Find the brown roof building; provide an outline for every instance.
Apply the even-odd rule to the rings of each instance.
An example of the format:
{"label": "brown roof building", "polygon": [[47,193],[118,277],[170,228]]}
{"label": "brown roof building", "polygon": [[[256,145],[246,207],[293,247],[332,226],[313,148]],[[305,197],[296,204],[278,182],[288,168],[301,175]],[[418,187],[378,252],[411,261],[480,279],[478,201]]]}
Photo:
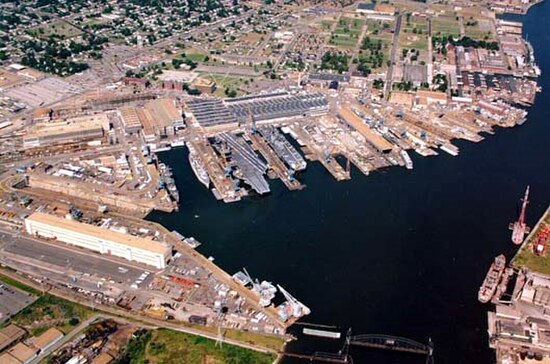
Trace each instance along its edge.
{"label": "brown roof building", "polygon": [[25,336],[26,332],[25,330],[15,325],[11,324],[4,328],[0,329],[0,352],[6,348],[11,345]]}

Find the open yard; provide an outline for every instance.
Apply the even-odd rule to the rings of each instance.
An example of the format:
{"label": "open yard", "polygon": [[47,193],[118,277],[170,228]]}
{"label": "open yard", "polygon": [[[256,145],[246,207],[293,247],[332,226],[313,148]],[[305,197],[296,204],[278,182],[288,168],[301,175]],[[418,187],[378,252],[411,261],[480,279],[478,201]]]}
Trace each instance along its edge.
{"label": "open yard", "polygon": [[21,311],[10,320],[12,322],[27,329],[33,335],[38,335],[51,327],[55,327],[66,333],[70,332],[78,323],[88,318],[92,315],[93,311],[86,307],[47,294],[42,296],[35,302]]}
{"label": "open yard", "polygon": [[460,35],[460,22],[458,19],[456,14],[449,14],[447,15],[440,15],[432,19],[432,33],[434,36],[451,35],[457,37]]}
{"label": "open yard", "polygon": [[221,348],[216,346],[215,341],[208,339],[179,332],[165,329],[150,331],[140,331],[136,332],[128,344],[123,358],[118,360],[116,363],[155,364],[174,363],[201,364],[205,363],[212,364],[244,364],[248,363],[263,364],[271,364],[275,359],[273,355],[260,353],[253,351],[225,344]]}
{"label": "open yard", "polygon": [[21,290],[35,295],[40,296],[35,302],[21,310],[21,311],[11,318],[10,322],[27,329],[32,336],[38,335],[51,327],[55,327],[66,333],[70,332],[78,323],[90,317],[94,313],[91,309],[81,305],[47,294],[43,294],[35,289],[6,276],[0,274],[0,281],[11,285]]}
{"label": "open yard", "polygon": [[35,30],[40,38],[47,38],[51,35],[58,35],[62,36],[66,38],[70,38],[78,36],[84,34],[79,29],[61,20],[54,22],[50,24],[46,24],[42,26],[32,29]]}
{"label": "open yard", "polygon": [[410,14],[406,14],[403,20],[403,24],[399,39],[399,47],[404,48],[413,49],[423,51],[427,51],[428,47],[428,20],[425,18],[414,16]]}
{"label": "open yard", "polygon": [[350,49],[354,48],[359,40],[362,28],[366,21],[358,18],[342,17],[338,20],[338,24],[330,36],[329,44],[334,45],[338,47]]}
{"label": "open yard", "polygon": [[465,36],[478,40],[487,40],[491,41],[495,40],[494,26],[491,20],[483,18],[479,19],[475,19],[473,17],[469,18],[465,18],[464,21],[465,32]]}

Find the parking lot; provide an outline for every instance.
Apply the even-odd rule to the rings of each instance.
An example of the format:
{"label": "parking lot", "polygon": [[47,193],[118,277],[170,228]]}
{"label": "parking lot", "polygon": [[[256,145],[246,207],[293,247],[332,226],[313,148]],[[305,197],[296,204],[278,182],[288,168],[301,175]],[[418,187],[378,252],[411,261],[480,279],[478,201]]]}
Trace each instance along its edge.
{"label": "parking lot", "polygon": [[42,243],[23,237],[7,237],[0,232],[0,247],[1,251],[13,254],[45,264],[45,265],[58,267],[60,271],[73,271],[96,277],[103,280],[132,285],[148,269],[139,269],[138,267],[119,262],[112,258],[107,259],[95,253],[62,246],[57,246],[46,243]]}
{"label": "parking lot", "polygon": [[36,298],[24,292],[18,290],[13,287],[6,284],[0,283],[0,322],[4,322],[14,315],[22,309],[32,303]]}

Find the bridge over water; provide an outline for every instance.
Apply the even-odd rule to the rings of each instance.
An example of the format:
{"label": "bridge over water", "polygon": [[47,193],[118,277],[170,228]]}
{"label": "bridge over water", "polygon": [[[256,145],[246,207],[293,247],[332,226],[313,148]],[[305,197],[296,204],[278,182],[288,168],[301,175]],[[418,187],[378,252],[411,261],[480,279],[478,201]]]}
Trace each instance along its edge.
{"label": "bridge over water", "polygon": [[411,339],[395,336],[379,334],[365,334],[353,336],[350,328],[347,333],[346,340],[342,349],[337,353],[316,352],[311,355],[280,352],[281,355],[300,359],[309,360],[310,362],[329,363],[352,364],[353,360],[349,353],[350,346],[354,346],[393,351],[424,355],[426,356],[426,364],[433,364],[433,343],[430,338],[428,344],[423,344]]}

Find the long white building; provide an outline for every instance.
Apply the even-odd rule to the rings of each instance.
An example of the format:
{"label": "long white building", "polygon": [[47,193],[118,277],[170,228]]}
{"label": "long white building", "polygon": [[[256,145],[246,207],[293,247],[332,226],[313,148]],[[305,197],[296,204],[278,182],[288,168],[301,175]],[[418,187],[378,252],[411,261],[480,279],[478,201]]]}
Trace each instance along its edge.
{"label": "long white building", "polygon": [[114,231],[100,227],[43,213],[34,213],[25,219],[25,226],[28,234],[46,238],[53,238],[62,242],[99,252],[99,253],[116,256],[153,266],[159,269],[165,268],[167,262],[170,258],[171,254],[171,247],[158,242]]}

